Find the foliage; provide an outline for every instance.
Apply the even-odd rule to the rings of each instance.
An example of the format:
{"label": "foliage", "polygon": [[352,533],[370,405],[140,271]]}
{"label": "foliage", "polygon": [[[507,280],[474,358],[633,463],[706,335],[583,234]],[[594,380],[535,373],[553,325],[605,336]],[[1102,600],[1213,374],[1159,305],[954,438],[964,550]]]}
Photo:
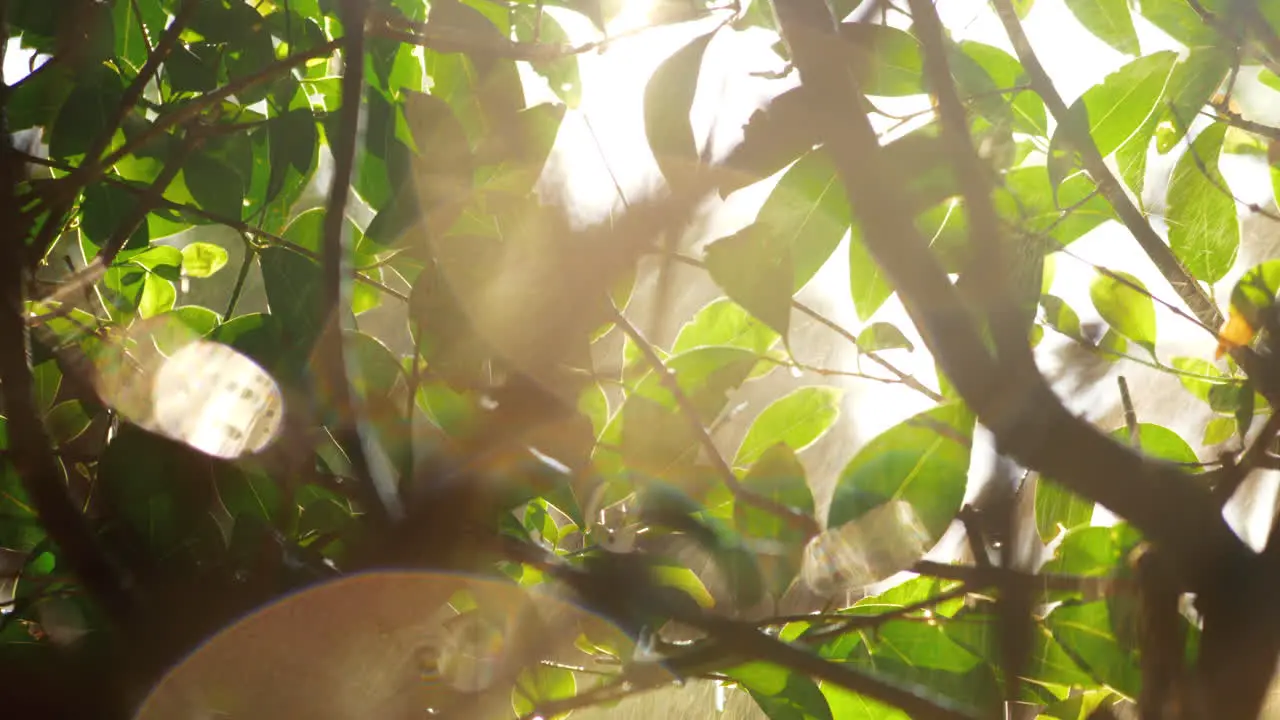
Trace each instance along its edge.
{"label": "foliage", "polygon": [[[138,688],[242,614],[343,575],[392,565],[462,572],[529,589],[567,588],[591,617],[550,627],[574,654],[499,672],[448,642],[527,648],[512,636],[456,630],[522,616],[504,604],[498,613],[464,591],[421,612],[451,611],[449,640],[429,664],[445,681],[424,703],[497,688],[496,716],[555,716],[678,677],[712,677],[745,689],[770,718],[994,717],[1006,700],[1037,706],[1042,717],[1087,718],[1096,709],[1168,695],[1220,656],[1196,615],[1156,627],[1159,602],[1204,592],[1202,565],[1143,507],[1164,499],[1116,488],[1111,496],[1074,471],[1082,452],[1044,448],[1096,436],[1117,467],[1173,480],[1178,533],[1210,532],[1242,477],[1276,456],[1267,450],[1279,429],[1268,361],[1276,331],[1274,260],[1247,273],[1232,293],[1226,364],[1157,355],[1157,303],[1142,282],[1123,268],[1099,268],[1088,294],[1107,327],[1100,340],[1061,297],[1044,293],[1037,331],[1063,335],[1109,361],[1129,354],[1177,376],[1216,415],[1203,434],[1206,445],[1238,438],[1221,461],[1204,464],[1174,430],[1145,421],[1106,437],[1076,429],[1042,406],[1053,437],[1028,440],[973,393],[945,332],[931,326],[916,278],[978,272],[992,232],[1032,249],[1009,261],[1040,263],[1104,222],[1155,235],[1120,183],[1142,196],[1151,152],[1180,154],[1164,192],[1169,242],[1148,253],[1189,306],[1237,262],[1237,204],[1218,169],[1220,159],[1280,131],[1243,120],[1229,108],[1240,64],[1266,64],[1262,82],[1276,88],[1280,15],[1244,2],[1065,0],[1082,26],[1131,59],[1068,106],[1040,77],[1016,39],[1017,57],[987,44],[933,36],[922,1],[874,23],[865,2],[832,3],[841,23],[815,40],[849,68],[860,111],[817,90],[811,48],[775,46],[800,69],[801,82],[755,112],[742,141],[716,165],[695,134],[692,111],[704,57],[724,34],[765,31],[793,41],[794,8],[814,1],[699,3],[664,10],[703,28],[652,74],[644,94],[643,131],[670,193],[639,201],[612,225],[574,229],[563,211],[533,199],[551,149],[585,89],[568,32],[574,14],[602,31],[617,8],[605,3],[479,0],[18,0],[7,5],[9,33],[44,63],[3,95],[9,131],[35,131],[46,149],[4,193],[8,326],[30,325],[32,353],[23,353],[22,329],[0,338],[0,545],[12,594],[0,616],[0,694],[19,715],[91,707],[127,716]],[[818,382],[773,399],[751,422],[732,458],[721,456],[707,429],[731,411],[735,392],[792,363],[794,297],[849,237],[849,286],[860,332],[841,331],[875,363],[891,352],[921,352],[900,328],[876,316],[896,293],[913,315],[942,372],[938,391],[896,372],[936,405],[852,449],[822,518],[802,459],[838,421],[840,390]],[[684,260],[709,274],[724,294],[687,319],[670,347],[651,344],[632,324],[626,304],[641,256],[692,221],[696,204],[712,189],[724,194],[777,177],[754,221]],[[1046,474],[1034,491],[1035,544],[1045,563],[1016,566],[990,506],[965,507],[975,424],[990,426],[1019,461]],[[933,95],[939,115],[887,139],[863,171],[892,189],[894,206],[866,209],[848,172],[847,143],[821,121],[834,112],[851,126],[877,115],[876,98]],[[804,618],[733,618],[812,581],[856,578],[858,590],[902,570],[918,574],[844,608]],[[881,215],[898,215],[930,240],[906,275],[894,263]],[[922,565],[921,556],[960,518],[970,536],[970,564]],[[187,284],[235,275],[225,306],[182,304]],[[1188,49],[1143,54],[1135,24],[1140,16]],[[1153,597],[1144,548],[1172,565],[1174,592]],[[404,342],[363,323],[376,309],[401,308]],[[178,234],[224,228],[242,240],[243,254]],[[261,273],[267,312],[242,310],[245,278]],[[995,0],[1012,32],[1034,3]],[[672,618],[703,634],[689,645],[658,632]],[[530,105],[528,78],[544,81],[559,101]],[[1096,501],[1130,521],[1091,526]],[[709,557],[710,572],[690,572],[683,552]],[[948,327],[969,326],[968,312],[952,313]]]}

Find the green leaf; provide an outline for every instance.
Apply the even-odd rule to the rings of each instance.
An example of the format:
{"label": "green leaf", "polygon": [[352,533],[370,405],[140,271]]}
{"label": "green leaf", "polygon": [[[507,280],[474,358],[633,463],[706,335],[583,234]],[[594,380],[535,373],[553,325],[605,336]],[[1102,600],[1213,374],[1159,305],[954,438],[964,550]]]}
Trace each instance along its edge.
{"label": "green leaf", "polygon": [[1138,55],[1141,50],[1128,5],[1127,0],[1066,0],[1066,4],[1082,25],[1097,37],[1125,55]]}
{"label": "green leaf", "polygon": [[833,716],[823,693],[813,681],[803,675],[788,670],[779,666],[762,662],[750,662],[728,670],[724,673],[745,688],[770,720],[832,720]]}
{"label": "green leaf", "polygon": [[760,413],[750,426],[737,452],[733,465],[746,468],[756,462],[771,448],[777,444],[781,444],[798,453],[817,441],[835,422],[839,415],[839,408],[843,393],[838,388],[824,387],[804,387],[793,391],[772,403]]}
{"label": "green leaf", "polygon": [[[781,442],[765,450],[754,462],[742,481],[743,486],[751,489],[759,495],[785,506],[810,515],[814,512],[814,502],[802,467],[791,448]],[[737,502],[735,506],[736,524],[740,532],[757,538],[782,539],[790,536],[803,542],[803,538],[780,518],[773,514],[753,507],[745,503]]]}
{"label": "green leaf", "polygon": [[172,282],[153,272],[147,272],[138,304],[138,313],[141,318],[150,318],[162,314],[172,309],[176,301],[176,291]]}
{"label": "green leaf", "polygon": [[1232,291],[1230,304],[1255,331],[1265,326],[1264,314],[1273,308],[1280,288],[1280,260],[1267,260],[1249,269],[1237,282]]}
{"label": "green leaf", "polygon": [[37,409],[40,413],[47,413],[57,399],[63,377],[61,370],[56,359],[49,359],[32,366],[32,390]]}
{"label": "green leaf", "polygon": [[180,93],[190,92],[195,93],[212,91],[218,87],[218,81],[220,48],[214,44],[206,42],[194,42],[185,44],[180,43],[171,51],[164,64],[165,71],[164,76],[171,90]]}
{"label": "green leaf", "polygon": [[[733,503],[734,526],[744,535],[750,538],[769,541],[768,550],[757,552],[756,561],[771,596],[780,598],[791,585],[800,571],[808,538],[777,515],[744,502],[738,501]],[[780,443],[767,449],[742,480],[742,485],[757,495],[809,517],[813,517],[813,495],[805,478],[804,468],[789,447]]]}
{"label": "green leaf", "polygon": [[215,474],[214,479],[218,494],[229,514],[238,521],[245,516],[255,517],[267,523],[276,522],[280,512],[284,507],[284,494],[276,481],[265,473],[259,472],[246,472],[233,466],[220,466]]}
{"label": "green leaf", "polygon": [[243,181],[239,172],[222,160],[205,153],[195,153],[188,159],[183,168],[182,175],[183,181],[192,198],[200,208],[230,219],[239,219],[243,209],[245,193]]}
{"label": "green leaf", "polygon": [[1230,440],[1237,430],[1237,420],[1233,417],[1219,417],[1211,418],[1205,427],[1202,442],[1206,447],[1220,444]]}
{"label": "green leaf", "polygon": [[[573,697],[576,692],[576,683],[572,671],[563,668],[539,664],[535,664],[521,672],[515,683],[512,693],[512,707],[518,716],[527,716],[546,703]],[[552,717],[561,718],[569,713]]]}
{"label": "green leaf", "polygon": [[45,416],[45,423],[51,438],[56,446],[60,447],[76,439],[88,428],[92,420],[79,400],[67,400],[52,407]]}
{"label": "green leaf", "polygon": [[1090,286],[1090,298],[1101,316],[1114,330],[1154,353],[1156,336],[1156,320],[1153,300],[1143,284],[1135,277],[1127,273],[1112,272],[1129,282],[1123,282],[1110,275],[1098,275]]}
{"label": "green leaf", "polygon": [[271,120],[268,129],[270,141],[270,174],[266,191],[266,199],[268,203],[279,197],[288,178],[286,172],[291,169],[303,180],[309,178],[315,166],[319,140],[315,119],[309,110],[291,110]]}
{"label": "green leaf", "polygon": [[743,141],[732,150],[722,163],[723,169],[735,171],[722,173],[720,191],[722,196],[769,176],[784,168],[809,151],[820,141],[810,116],[811,109],[802,86],[781,93],[753,113],[743,129]]}
{"label": "green leaf", "polygon": [[218,245],[201,241],[195,241],[182,248],[182,271],[186,276],[196,278],[208,278],[225,266],[228,260],[227,250]]}
{"label": "green leaf", "polygon": [[[175,551],[181,549],[202,524],[201,519],[209,514],[210,484],[207,480],[211,469],[223,465],[183,444],[163,438],[127,424],[122,424],[119,431],[101,455],[95,488],[116,517],[158,557],[171,557]],[[205,482],[190,482],[195,478],[206,478]]]}
{"label": "green leaf", "polygon": [[894,707],[853,692],[843,687],[827,681],[820,682],[820,688],[827,701],[833,717],[841,719],[854,718],[869,720],[910,720],[910,716]]}
{"label": "green leaf", "polygon": [[1104,81],[1086,91],[1069,109],[1069,117],[1055,130],[1050,146],[1048,164],[1051,181],[1056,188],[1070,171],[1080,165],[1078,151],[1072,148],[1071,134],[1087,130],[1099,153],[1105,157],[1117,149],[1144,124],[1162,94],[1177,57],[1174,51],[1162,51],[1138,58],[1106,77]]}
{"label": "green leaf", "polygon": [[693,571],[688,568],[670,565],[656,564],[650,568],[653,581],[656,585],[676,588],[688,594],[700,607],[709,608],[715,605],[714,599],[703,583]]}
{"label": "green leaf", "polygon": [[844,190],[834,166],[823,152],[812,152],[803,157],[784,174],[759,211],[756,221],[790,251],[790,263],[793,275],[790,291],[797,291],[805,285],[828,259],[850,227],[851,215]]}
{"label": "green leaf", "polygon": [[757,222],[732,235],[714,241],[706,247],[705,263],[712,277],[728,296],[784,338],[789,332],[792,296],[790,282],[792,276],[790,247],[785,244],[786,239]]}
{"label": "green leaf", "polygon": [[1225,123],[1216,123],[1204,129],[1196,138],[1187,152],[1178,162],[1169,186],[1167,218],[1169,225],[1169,242],[1174,253],[1194,277],[1208,283],[1214,283],[1223,278],[1235,262],[1240,242],[1240,231],[1235,201],[1217,166],[1226,127]]}
{"label": "green leaf", "polygon": [[[544,78],[552,91],[571,109],[577,108],[580,102],[582,89],[577,55],[568,54],[554,60],[531,62],[534,71]],[[513,9],[515,20],[514,27],[517,39],[522,42],[538,42],[564,46],[570,45],[570,38],[552,14],[528,5],[516,5]]]}
{"label": "green leaf", "polygon": [[756,318],[740,305],[728,298],[720,298],[707,304],[682,326],[671,348],[672,354],[679,354],[698,347],[719,346],[741,347],[763,355],[778,339],[778,334]]}
{"label": "green leaf", "polygon": [[[595,458],[597,467],[606,475],[626,469],[652,473],[661,476],[676,467],[690,465],[696,458],[700,440],[692,431],[689,422],[659,378],[650,372],[628,397],[601,434]],[[666,366],[676,377],[677,383],[699,413],[701,422],[709,423],[727,404],[727,393],[745,380],[760,358],[756,352],[736,347],[712,346],[693,349],[667,359]],[[621,453],[612,453],[604,448],[618,447]]]}
{"label": "green leaf", "polygon": [[162,33],[167,21],[166,13],[159,0],[133,0],[129,2],[115,2],[113,10],[115,55],[123,59],[136,71],[142,68],[148,58],[150,48],[147,42],[146,33]]}
{"label": "green leaf", "polygon": [[77,79],[77,84],[67,97],[49,131],[48,140],[50,158],[62,159],[85,154],[98,139],[114,128],[109,127],[120,104],[124,90],[121,78],[106,65],[101,65],[81,74]]}
{"label": "green leaf", "polygon": [[1137,698],[1140,686],[1141,674],[1135,661],[1136,655],[1125,650],[1115,639],[1107,601],[1097,601],[1089,603],[1061,605],[1054,609],[1045,620],[1045,625],[1066,652],[1078,665],[1101,683],[1108,685],[1130,698]]}
{"label": "green leaf", "polygon": [[1280,76],[1268,69],[1262,69],[1258,76],[1259,81],[1264,85],[1274,90],[1280,91]]}
{"label": "green leaf", "polygon": [[1233,60],[1232,52],[1218,46],[1191,48],[1187,57],[1176,65],[1163,98],[1164,110],[1160,115],[1166,125],[1172,124],[1160,137],[1157,148],[1162,153],[1166,153],[1183,138],[1201,110],[1210,100],[1230,70]]}
{"label": "green leaf", "polygon": [[1041,295],[1041,306],[1044,312],[1045,322],[1051,327],[1060,333],[1070,338],[1077,339],[1083,338],[1079,319],[1077,313],[1063,300],[1055,295]]}
{"label": "green leaf", "polygon": [[[83,201],[81,205],[81,243],[85,261],[91,261],[107,241],[134,211],[137,203],[137,197],[123,188],[111,183],[94,183],[85,188]],[[147,223],[142,223],[126,242],[121,251],[128,251],[147,247],[150,241]]]}
{"label": "green leaf", "polygon": [[[1006,52],[993,46],[971,41],[963,41],[959,45],[962,52],[974,61],[988,74],[995,89],[1004,89],[1027,84],[1029,81],[1020,63]],[[1044,101],[1030,89],[1012,92],[1013,130],[1041,137],[1049,136]]]}
{"label": "green leaf", "polygon": [[[1191,465],[1199,462],[1195,453],[1187,443],[1175,432],[1165,427],[1149,423],[1138,423],[1139,447],[1143,453],[1153,458],[1186,465]],[[1129,433],[1125,426],[1110,432],[1111,437],[1124,444],[1129,444]]]}
{"label": "green leaf", "polygon": [[1041,477],[1037,483],[1035,490],[1035,517],[1036,527],[1041,540],[1047,543],[1059,534],[1059,526],[1068,531],[1091,522],[1094,509],[1094,503],[1073,493],[1055,481]]}
{"label": "green leaf", "polygon": [[857,23],[841,23],[840,34],[847,44],[850,63],[862,92],[869,95],[886,96],[900,96],[918,94],[922,91],[921,79],[923,62],[920,44],[911,34],[888,25],[861,22]]}
{"label": "green leaf", "polygon": [[863,329],[857,336],[857,345],[860,352],[870,352],[893,349],[905,349],[912,352],[915,348],[908,338],[894,325],[884,322],[875,322]]}
{"label": "green leaf", "polygon": [[[296,363],[295,373],[306,367],[306,360],[327,319],[320,314],[324,295],[320,266],[317,262],[294,251],[273,245],[262,250],[259,255],[265,291],[272,316],[279,322],[279,329],[285,336],[284,357],[290,358],[285,364]],[[299,214],[283,233],[284,238],[307,250],[318,251],[321,246],[325,211],[321,208]]]}
{"label": "green leaf", "polygon": [[933,542],[940,537],[958,512],[966,487],[970,454],[969,442],[974,425],[974,415],[961,405],[948,404],[914,416],[883,433],[864,446],[842,472],[835,487],[827,522],[831,529],[849,523],[895,499],[909,504],[927,537]]}
{"label": "green leaf", "polygon": [[867,249],[862,239],[860,229],[856,224],[851,231],[849,258],[849,278],[851,295],[859,321],[867,321],[893,293],[893,289],[882,274],[878,264]]}
{"label": "green leaf", "polygon": [[[1140,13],[1149,21],[1179,42],[1188,47],[1210,46],[1220,43],[1221,39],[1215,30],[1199,16],[1186,0],[1139,0],[1138,5]],[[1203,5],[1212,12],[1218,12],[1226,8],[1219,3],[1205,1]]]}
{"label": "green leaf", "polygon": [[689,115],[696,89],[704,53],[715,31],[695,38],[660,64],[646,85],[644,100],[644,120],[646,137],[658,166],[670,184],[688,173],[689,167],[698,163],[699,154]]}
{"label": "green leaf", "polygon": [[1141,540],[1140,534],[1129,525],[1122,523],[1114,526],[1104,527],[1081,526],[1068,531],[1054,552],[1054,556],[1044,567],[1042,571],[1048,573],[1059,573],[1092,577],[1112,576],[1127,560],[1128,554]]}

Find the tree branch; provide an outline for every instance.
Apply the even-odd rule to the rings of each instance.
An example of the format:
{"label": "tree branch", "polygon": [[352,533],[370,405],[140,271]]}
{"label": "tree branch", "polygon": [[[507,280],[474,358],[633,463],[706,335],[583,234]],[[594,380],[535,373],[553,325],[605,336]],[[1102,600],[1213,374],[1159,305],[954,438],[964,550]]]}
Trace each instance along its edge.
{"label": "tree branch", "polygon": [[1068,108],[1038,59],[1009,0],[992,0],[1011,42],[1035,92],[1040,95],[1058,124],[1059,132],[1065,132],[1071,145],[1080,152],[1085,169],[1093,179],[1099,190],[1161,273],[1204,326],[1216,328],[1224,323],[1221,313],[1203,288],[1189,273],[1130,199],[1119,182],[1106,166],[1087,128],[1077,127],[1071,120]]}
{"label": "tree branch", "polygon": [[1180,571],[1192,587],[1212,593],[1225,575],[1237,571],[1253,557],[1208,501],[1206,492],[1176,466],[1151,460],[1109,438],[1067,411],[1038,373],[1012,385],[987,352],[968,318],[955,310],[960,306],[956,293],[915,226],[900,170],[881,160],[883,151],[859,104],[860,91],[839,51],[840,42],[830,11],[821,0],[775,0],[779,21],[804,85],[821,101],[810,109],[862,226],[867,247],[897,291],[933,354],[964,399],[996,437],[1000,450],[1026,467],[1051,475],[1075,492],[1099,502],[1130,521],[1154,541],[1171,547]]}
{"label": "tree branch", "polygon": [[[185,0],[173,20],[166,29],[156,47],[148,53],[148,58],[144,65],[122,95],[120,101],[108,123],[84,155],[86,161],[100,158],[130,112],[142,97],[146,87],[177,43],[180,35],[199,5],[201,0]],[[31,259],[32,264],[41,259],[45,250],[51,246],[61,226],[62,219],[70,209],[77,191],[94,181],[89,177],[93,163],[85,163],[67,178],[65,187],[70,188],[51,210],[49,218],[32,247],[41,257]]]}
{"label": "tree branch", "polygon": [[344,67],[341,84],[342,103],[338,119],[339,133],[331,143],[334,160],[334,171],[323,227],[322,282],[324,293],[320,315],[328,320],[318,342],[326,348],[327,381],[335,393],[340,421],[339,438],[351,461],[352,468],[366,497],[362,503],[377,527],[403,518],[403,510],[394,478],[389,476],[389,465],[361,430],[361,420],[356,414],[359,403],[351,384],[342,330],[349,292],[345,238],[346,212],[355,166],[356,147],[364,83],[365,51],[365,25],[369,0],[344,0],[341,6],[342,20],[348,34],[341,40]]}
{"label": "tree branch", "polygon": [[614,322],[636,345],[664,387],[671,393],[702,447],[715,467],[722,480],[738,500],[774,515],[804,534],[806,540],[816,535],[820,528],[813,517],[760,495],[743,486],[715,445],[691,400],[679,385],[675,375],[668,370],[650,343],[621,312],[615,312]]}

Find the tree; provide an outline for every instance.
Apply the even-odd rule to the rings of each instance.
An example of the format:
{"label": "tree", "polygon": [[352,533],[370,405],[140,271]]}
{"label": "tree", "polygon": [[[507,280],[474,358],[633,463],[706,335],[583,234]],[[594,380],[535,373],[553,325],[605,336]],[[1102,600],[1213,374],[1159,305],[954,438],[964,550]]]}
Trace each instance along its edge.
{"label": "tree", "polygon": [[[664,5],[671,22],[708,21],[707,30],[662,63],[647,85],[644,124],[666,186],[604,224],[581,229],[532,194],[565,113],[581,92],[577,58],[608,39],[573,47],[558,20],[577,12],[602,31],[617,8],[604,3],[317,0],[79,0],[64,4],[16,0],[3,6],[6,31],[43,62],[2,94],[9,139],[0,150],[0,289],[0,539],[9,598],[0,617],[0,698],[15,717],[237,716],[396,717],[423,713],[550,717],[684,678],[714,678],[741,686],[770,718],[995,717],[1005,703],[1050,717],[1257,717],[1279,655],[1277,538],[1256,554],[1225,523],[1220,509],[1250,474],[1275,467],[1280,370],[1272,359],[1279,260],[1253,267],[1232,289],[1226,322],[1211,292],[1237,257],[1237,204],[1217,167],[1223,153],[1267,154],[1280,129],[1240,116],[1231,100],[1248,67],[1280,89],[1280,13],[1274,4],[1200,0],[1066,0],[1080,24],[1132,60],[1068,106],[1038,62],[1020,24],[1033,3],[992,0],[1015,53],[951,38],[929,0]],[[846,335],[866,358],[937,405],[852,451],[822,519],[797,456],[835,421],[836,394],[820,385],[792,391],[758,414],[733,458],[722,455],[708,430],[743,383],[789,364],[793,298],[849,232],[855,308],[865,322],[895,293],[940,369],[937,389],[895,368],[883,353],[908,343],[902,329],[880,321]],[[1068,412],[1036,366],[1032,346],[1049,330],[1104,358],[1145,354],[1215,412],[1205,437],[1235,438],[1221,456],[1204,463],[1174,431],[1135,419],[1111,436]],[[1043,259],[1108,221],[1122,223],[1179,297],[1158,299],[1220,339],[1225,364],[1156,356],[1155,297],[1124,268],[1099,268],[1089,296],[1109,328],[1095,340],[1063,299],[1038,292]],[[699,152],[689,116],[704,53],[716,35],[764,28],[800,80],[750,118],[742,143],[720,161]],[[656,261],[658,280],[677,263],[705,270],[726,295],[687,318],[672,346],[651,343],[626,306],[639,268]],[[674,241],[712,193],[726,194],[783,171],[777,189],[807,204],[807,225],[767,204],[755,222],[691,258]],[[767,611],[787,589],[879,579],[905,568],[917,577],[849,606],[789,617]],[[963,506],[975,426],[990,429],[1003,456],[1043,478],[1019,488],[1007,466],[973,505]],[[878,96],[930,96],[930,122],[883,144],[871,126]],[[1182,152],[1167,188],[1167,241],[1139,202],[1151,149]],[[179,306],[176,284],[236,272],[226,307]],[[971,557],[949,564],[919,560],[955,519],[965,524]],[[356,318],[390,302],[404,309],[408,337],[374,337]],[[240,266],[216,243],[168,244],[176,232],[217,226],[242,238]],[[1189,49],[1142,54],[1134,27],[1139,16]],[[546,79],[562,102],[527,105],[520,64]],[[244,312],[241,290],[260,271],[269,312]],[[323,157],[333,165],[321,205],[305,200]],[[1057,540],[1047,562],[1028,560],[1016,545]],[[1112,527],[1090,526],[1095,502],[1124,519]],[[712,572],[696,574],[680,563],[692,553],[711,559]],[[625,336],[620,367],[597,340]]]}

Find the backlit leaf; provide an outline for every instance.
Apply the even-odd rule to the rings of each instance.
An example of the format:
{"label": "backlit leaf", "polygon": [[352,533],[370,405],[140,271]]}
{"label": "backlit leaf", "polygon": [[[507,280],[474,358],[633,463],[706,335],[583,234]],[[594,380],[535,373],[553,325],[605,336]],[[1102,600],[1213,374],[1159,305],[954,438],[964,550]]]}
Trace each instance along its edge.
{"label": "backlit leaf", "polygon": [[1099,274],[1090,286],[1090,299],[1101,316],[1114,330],[1154,353],[1156,334],[1156,320],[1153,300],[1140,281],[1128,273],[1116,272],[1112,274],[1122,277],[1127,283],[1108,275]]}
{"label": "backlit leaf", "polygon": [[780,442],[795,452],[799,452],[818,440],[835,422],[838,417],[842,392],[836,388],[815,386],[799,388],[773,402],[760,413],[750,427],[737,452],[734,465],[744,467],[752,465],[773,446]]}
{"label": "backlit leaf", "polygon": [[1122,53],[1129,55],[1137,55],[1140,51],[1138,39],[1126,0],[1067,0],[1066,4],[1082,25],[1096,36]]}
{"label": "backlit leaf", "polygon": [[1169,187],[1167,218],[1169,225],[1169,242],[1174,253],[1194,277],[1205,282],[1213,283],[1223,278],[1235,261],[1240,241],[1240,230],[1235,201],[1217,165],[1226,128],[1225,123],[1216,123],[1202,130],[1176,165]]}
{"label": "backlit leaf", "polygon": [[644,99],[644,119],[646,136],[654,157],[667,180],[673,183],[688,172],[688,168],[697,163],[699,155],[689,115],[696,90],[704,53],[715,32],[697,37],[662,62],[648,81]]}

